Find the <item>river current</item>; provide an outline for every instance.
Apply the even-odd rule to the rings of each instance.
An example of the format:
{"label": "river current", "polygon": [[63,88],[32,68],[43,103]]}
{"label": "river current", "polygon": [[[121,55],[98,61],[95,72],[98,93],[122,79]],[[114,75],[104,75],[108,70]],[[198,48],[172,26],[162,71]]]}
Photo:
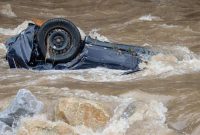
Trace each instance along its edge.
{"label": "river current", "polygon": [[[200,135],[200,28],[200,0],[95,0],[33,0],[0,0],[0,104],[17,94],[18,90],[24,88],[29,90],[45,103],[47,111],[45,113],[51,120],[52,110],[51,103],[62,97],[79,97],[88,99],[98,101],[111,108],[112,117],[103,131],[94,132],[87,128],[75,127],[77,131],[85,135],[108,135],[112,134],[117,135]],[[161,51],[161,53],[151,58],[148,64],[144,63],[139,66],[145,70],[133,74],[125,75],[121,75],[124,71],[107,69],[99,67],[98,68],[72,71],[37,71],[21,69],[9,69],[8,63],[5,59],[6,50],[4,46],[6,39],[19,33],[27,27],[28,22],[35,18],[46,20],[54,17],[63,17],[70,20],[76,24],[85,34],[103,41],[109,41],[130,44],[136,44],[140,46],[147,46],[153,49]],[[131,113],[134,109],[134,113],[131,117],[123,118],[118,117],[123,113]],[[127,109],[125,108],[134,102],[134,107]]]}

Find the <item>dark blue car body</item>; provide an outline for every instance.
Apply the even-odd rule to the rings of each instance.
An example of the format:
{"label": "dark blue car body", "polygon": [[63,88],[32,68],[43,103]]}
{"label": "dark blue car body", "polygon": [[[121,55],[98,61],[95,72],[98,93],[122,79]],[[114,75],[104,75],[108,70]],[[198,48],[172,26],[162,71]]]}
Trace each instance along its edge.
{"label": "dark blue car body", "polygon": [[65,69],[69,70],[82,69],[100,67],[104,67],[114,69],[126,70],[134,72],[139,71],[139,63],[143,62],[147,58],[155,54],[154,52],[147,48],[133,45],[115,44],[117,43],[103,42],[92,38],[87,35],[82,43],[82,48],[78,56],[69,62],[63,63],[51,63],[41,58],[40,50],[38,48],[38,44],[35,36],[39,28],[36,24],[29,24],[29,26],[22,32],[18,35],[7,40],[6,44],[7,52],[7,58],[10,68],[22,68],[40,70],[47,70],[52,69],[61,70]]}

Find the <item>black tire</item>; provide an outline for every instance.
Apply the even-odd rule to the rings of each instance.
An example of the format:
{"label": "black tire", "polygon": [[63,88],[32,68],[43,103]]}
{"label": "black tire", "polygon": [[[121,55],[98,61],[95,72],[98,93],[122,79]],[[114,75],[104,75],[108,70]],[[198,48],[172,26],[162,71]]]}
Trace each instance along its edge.
{"label": "black tire", "polygon": [[44,23],[40,28],[37,34],[38,43],[39,45],[39,49],[41,52],[45,60],[46,60],[53,63],[66,63],[70,61],[77,56],[81,49],[81,38],[80,33],[76,26],[71,22],[65,19],[59,18],[55,18],[57,19],[51,19]]}

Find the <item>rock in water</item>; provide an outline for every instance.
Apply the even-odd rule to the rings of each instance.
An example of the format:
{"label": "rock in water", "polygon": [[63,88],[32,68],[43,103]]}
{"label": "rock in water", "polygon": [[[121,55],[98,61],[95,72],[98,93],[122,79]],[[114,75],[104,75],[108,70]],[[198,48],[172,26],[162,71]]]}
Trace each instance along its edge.
{"label": "rock in water", "polygon": [[59,99],[58,104],[56,107],[55,114],[56,121],[57,120],[61,120],[66,122],[73,126],[82,125],[93,129],[94,130],[101,129],[105,126],[108,121],[110,117],[108,113],[102,106],[102,105],[96,102],[84,99],[76,98],[62,98],[64,99]]}
{"label": "rock in water", "polygon": [[66,123],[62,122],[53,122],[45,120],[32,118],[27,118],[22,121],[22,122],[17,133],[17,135],[77,135],[74,131],[72,127]]}
{"label": "rock in water", "polygon": [[5,124],[6,123],[0,122],[0,135],[12,135],[12,128]]}
{"label": "rock in water", "polygon": [[42,102],[37,100],[35,96],[29,91],[24,89],[20,90],[19,90],[16,96],[9,106],[2,112],[0,112],[0,121],[4,122],[5,123],[10,126],[11,126],[18,121],[20,117],[31,116],[38,113],[42,111],[43,107],[43,103]]}

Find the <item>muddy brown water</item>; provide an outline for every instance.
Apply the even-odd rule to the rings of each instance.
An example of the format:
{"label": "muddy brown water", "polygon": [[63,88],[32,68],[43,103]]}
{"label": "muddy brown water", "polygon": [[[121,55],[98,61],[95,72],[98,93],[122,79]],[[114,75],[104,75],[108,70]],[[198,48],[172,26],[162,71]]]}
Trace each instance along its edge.
{"label": "muddy brown water", "polygon": [[[74,93],[69,96],[83,96],[98,99],[105,95],[106,99],[103,99],[106,105],[107,99],[119,98],[133,98],[137,104],[141,102],[143,106],[148,106],[151,111],[149,111],[148,120],[132,121],[128,128],[118,132],[119,134],[136,135],[156,134],[160,135],[179,134],[185,134],[200,135],[200,55],[200,0],[95,0],[75,0],[71,1],[67,0],[16,0],[1,0],[0,3],[0,60],[0,98],[3,99],[13,96],[19,89],[24,88],[28,89],[33,92],[36,96],[47,104],[63,96],[67,93]],[[15,33],[16,27],[20,25],[19,30],[26,27],[21,25],[24,21],[28,21],[33,18],[37,18],[46,20],[55,17],[63,17],[72,21],[86,33],[101,38],[102,35],[112,42],[118,42],[130,44],[145,45],[161,50],[164,54],[151,59],[148,65],[145,65],[147,69],[135,74],[125,76],[121,76],[122,71],[110,70],[101,68],[79,71],[35,71],[20,69],[10,69],[4,58],[5,52],[2,46],[6,39]],[[112,128],[118,130],[117,126],[111,124]],[[143,118],[148,114],[140,114]],[[122,128],[125,123],[121,123]],[[108,125],[107,130],[110,130]],[[103,132],[98,134],[105,134]]]}

